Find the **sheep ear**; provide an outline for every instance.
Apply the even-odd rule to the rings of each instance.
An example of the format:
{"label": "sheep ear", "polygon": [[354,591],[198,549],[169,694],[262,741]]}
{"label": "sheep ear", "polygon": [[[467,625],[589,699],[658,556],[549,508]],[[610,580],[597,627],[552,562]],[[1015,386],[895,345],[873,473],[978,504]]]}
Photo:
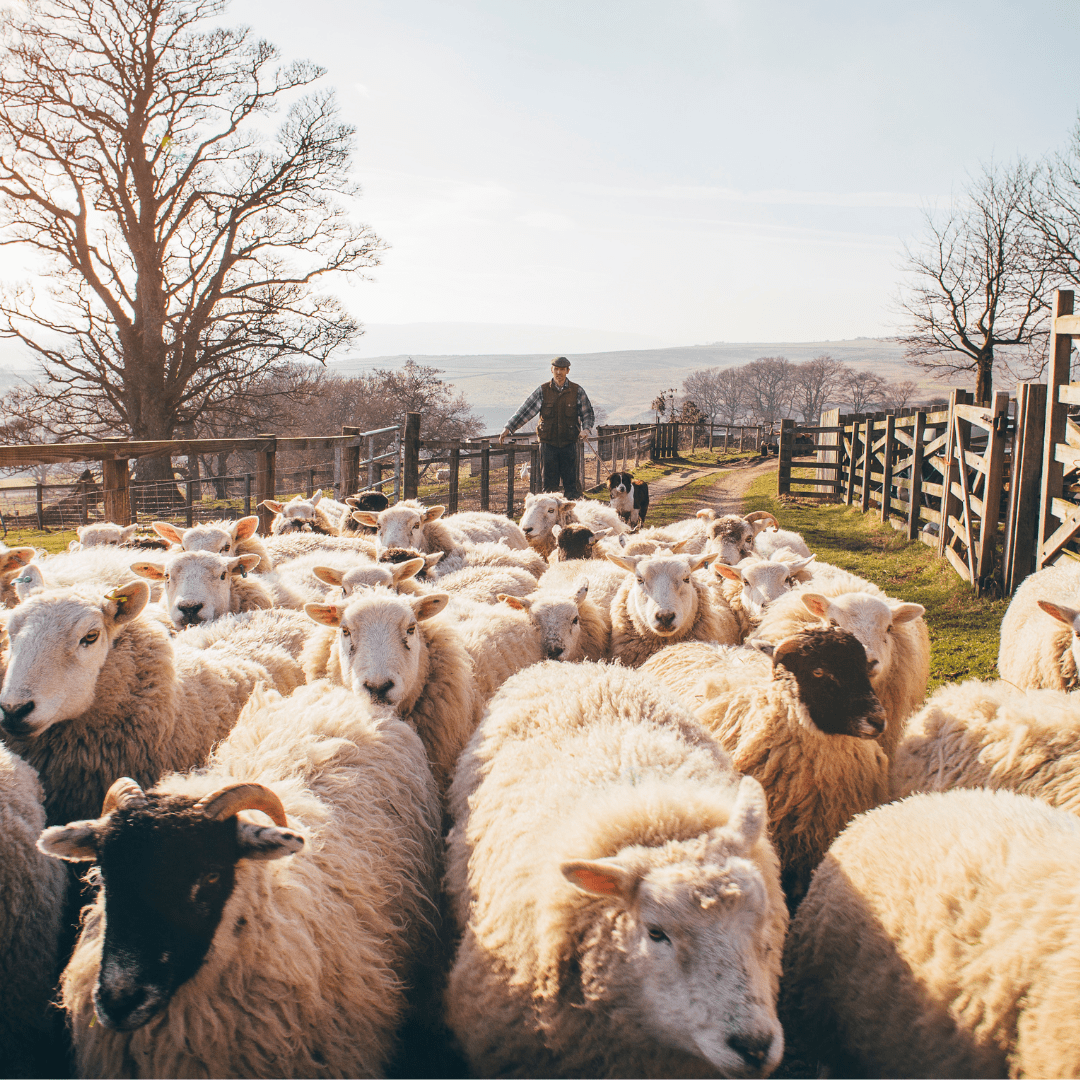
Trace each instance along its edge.
{"label": "sheep ear", "polygon": [[575,603],[579,605],[587,598],[589,587],[589,583],[588,579],[584,577],[579,577],[576,582],[577,588],[574,597]]}
{"label": "sheep ear", "polygon": [[[805,558],[797,558],[792,560],[787,563],[789,570],[789,574],[793,575],[802,571],[816,558],[816,554],[812,554]],[[783,562],[784,560],[773,560]],[[917,607],[918,605],[910,605]]]}
{"label": "sheep ear", "polygon": [[140,614],[149,600],[150,586],[144,581],[132,580],[121,585],[105,597],[103,612],[107,618],[111,618],[115,626],[124,625]]}
{"label": "sheep ear", "polygon": [[163,564],[151,562],[136,562],[129,565],[130,570],[135,574],[144,579],[155,581],[164,581],[166,576]]}
{"label": "sheep ear", "polygon": [[813,614],[821,618],[825,619],[829,617],[829,611],[830,603],[828,599],[820,594],[810,593],[804,593],[801,598],[803,605]]}
{"label": "sheep ear", "polygon": [[680,554],[686,546],[690,543],[692,538],[687,538],[670,545],[670,549],[673,554]]}
{"label": "sheep ear", "polygon": [[95,828],[98,824],[98,820],[83,820],[69,823],[68,825],[51,827],[44,830],[37,840],[37,849],[46,855],[71,862],[95,861],[98,855],[96,842],[97,838]]}
{"label": "sheep ear", "polygon": [[628,901],[632,898],[639,877],[614,859],[587,860],[564,862],[560,867],[563,876],[580,891],[588,895]]}
{"label": "sheep ear", "polygon": [[249,538],[255,534],[258,528],[259,520],[257,515],[253,515],[239,519],[236,523],[232,531],[234,540],[238,542]]}
{"label": "sheep ear", "polygon": [[229,572],[234,575],[239,573],[244,576],[261,562],[261,556],[254,554],[246,554],[229,560]]}
{"label": "sheep ear", "polygon": [[1047,614],[1073,629],[1080,630],[1080,611],[1044,600],[1038,600],[1038,606]]}
{"label": "sheep ear", "polygon": [[442,559],[446,553],[442,551],[429,554],[425,556],[425,565],[426,569],[433,569]]}
{"label": "sheep ear", "polygon": [[742,574],[737,567],[730,566],[721,562],[713,562],[712,569],[715,574],[736,582],[743,582]]}
{"label": "sheep ear", "polygon": [[441,517],[445,513],[446,507],[442,505],[435,505],[428,508],[424,514],[422,520],[425,524],[435,520]]}
{"label": "sheep ear", "polygon": [[763,834],[768,821],[767,801],[762,785],[754,778],[745,774],[741,779],[736,797],[726,829],[737,836],[744,850],[749,850],[756,844]]}
{"label": "sheep ear", "polygon": [[612,533],[613,529],[612,527],[605,527],[593,531],[590,540],[587,542],[591,545],[594,544],[599,540],[607,536]]}
{"label": "sheep ear", "polygon": [[325,626],[335,628],[341,625],[343,609],[340,605],[328,604],[306,604],[303,611],[312,621]]}
{"label": "sheep ear", "polygon": [[516,610],[527,611],[531,609],[531,601],[526,597],[518,597],[503,593],[497,594],[497,600]]}
{"label": "sheep ear", "polygon": [[318,505],[323,497],[323,493],[320,487],[313,495],[311,501],[313,507]]}
{"label": "sheep ear", "polygon": [[15,592],[21,602],[33,592],[44,587],[44,578],[39,566],[31,562],[14,581]]}
{"label": "sheep ear", "polygon": [[256,861],[272,861],[296,853],[303,848],[305,841],[303,836],[293,830],[276,826],[262,826],[239,820],[236,832],[240,858]]}
{"label": "sheep ear", "polygon": [[354,511],[351,515],[352,519],[363,525],[374,528],[378,527],[378,514],[371,511]]}
{"label": "sheep ear", "polygon": [[635,573],[638,563],[642,560],[643,556],[624,556],[616,555],[608,552],[604,554],[608,560],[628,572]]}
{"label": "sheep ear", "polygon": [[449,604],[450,596],[447,592],[428,594],[422,597],[417,597],[411,601],[414,613],[418,621],[424,621],[440,613]]}
{"label": "sheep ear", "polygon": [[715,518],[715,511],[709,508],[703,508],[696,512],[695,517],[705,520],[711,520]]}
{"label": "sheep ear", "polygon": [[0,556],[0,573],[5,573],[16,570],[28,564],[36,554],[36,549],[28,546],[9,549]]}
{"label": "sheep ear", "polygon": [[717,553],[706,553],[696,556],[689,557],[690,568],[692,572],[700,569],[706,566],[711,562],[718,558]]}
{"label": "sheep ear", "polygon": [[258,507],[269,510],[276,514],[278,514],[282,512],[284,504],[279,501],[270,499],[266,499],[258,503]]}
{"label": "sheep ear", "polygon": [[122,529],[120,543],[128,543],[134,536],[137,530],[137,524],[132,524]]}
{"label": "sheep ear", "polygon": [[553,536],[557,539],[563,530],[562,526],[556,523],[552,528],[551,532]]}
{"label": "sheep ear", "polygon": [[[151,527],[159,536],[168,541],[182,546],[183,533],[169,522],[154,522]],[[259,521],[256,516],[255,521]]]}
{"label": "sheep ear", "polygon": [[892,618],[893,625],[896,625],[912,621],[923,616],[925,612],[925,608],[921,605],[914,603],[904,603],[893,609]]}
{"label": "sheep ear", "polygon": [[392,571],[392,581],[396,584],[413,577],[421,571],[425,566],[426,560],[422,557],[418,557],[395,565]]}
{"label": "sheep ear", "polygon": [[342,584],[343,572],[339,570],[329,567],[318,566],[313,568],[312,573],[319,580],[331,586],[339,586]]}

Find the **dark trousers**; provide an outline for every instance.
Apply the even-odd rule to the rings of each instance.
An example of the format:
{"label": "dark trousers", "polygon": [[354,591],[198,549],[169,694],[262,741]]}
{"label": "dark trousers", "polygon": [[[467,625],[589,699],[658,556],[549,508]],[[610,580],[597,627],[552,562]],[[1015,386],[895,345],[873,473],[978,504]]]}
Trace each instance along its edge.
{"label": "dark trousers", "polygon": [[576,440],[564,446],[558,446],[548,443],[541,443],[542,487],[544,491],[558,491],[561,485],[567,499],[579,499],[582,493],[579,485],[577,465],[578,459]]}

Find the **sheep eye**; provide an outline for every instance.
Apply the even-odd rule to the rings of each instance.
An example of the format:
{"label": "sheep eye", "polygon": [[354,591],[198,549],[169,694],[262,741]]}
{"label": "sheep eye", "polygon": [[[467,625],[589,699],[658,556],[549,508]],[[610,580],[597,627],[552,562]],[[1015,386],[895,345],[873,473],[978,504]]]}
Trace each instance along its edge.
{"label": "sheep eye", "polygon": [[685,583],[690,583],[690,577],[688,576],[683,579],[684,584]]}
{"label": "sheep eye", "polygon": [[203,885],[215,885],[220,879],[220,873],[216,872],[207,873],[203,878]]}
{"label": "sheep eye", "polygon": [[88,646],[94,643],[99,638],[100,633],[97,629],[89,632],[81,638],[80,643],[83,646]]}
{"label": "sheep eye", "polygon": [[824,669],[820,668],[813,669],[813,676],[817,678],[824,677],[825,673]]}
{"label": "sheep eye", "polygon": [[225,580],[227,572],[223,572],[220,576],[220,580]]}
{"label": "sheep eye", "polygon": [[654,942],[659,943],[666,942],[670,943],[670,939],[662,929],[656,926],[650,926],[648,929],[648,937]]}
{"label": "sheep eye", "polygon": [[572,625],[578,625],[579,623],[579,617],[575,617],[572,622]]}
{"label": "sheep eye", "polygon": [[348,638],[351,636],[349,630],[345,627],[341,627],[341,633],[343,637]]}
{"label": "sheep eye", "polygon": [[412,636],[415,634],[415,626],[411,626],[406,631],[407,635]]}

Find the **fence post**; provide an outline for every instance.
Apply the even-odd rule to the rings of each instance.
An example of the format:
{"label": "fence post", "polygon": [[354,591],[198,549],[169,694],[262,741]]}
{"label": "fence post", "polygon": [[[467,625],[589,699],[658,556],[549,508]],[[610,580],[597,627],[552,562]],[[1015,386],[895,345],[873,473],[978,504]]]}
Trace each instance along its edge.
{"label": "fence post", "polygon": [[[950,393],[950,399],[946,432],[947,440],[945,448],[940,530],[938,541],[938,556],[944,558],[946,549],[949,545],[949,518],[957,516],[961,506],[961,501],[952,490],[952,484],[958,480],[960,473],[960,466],[956,457],[957,430],[960,422],[955,411],[956,404],[968,404],[968,395],[962,389],[953,389]],[[967,440],[962,440],[962,445],[966,446]]]}
{"label": "fence post", "polygon": [[596,434],[595,455],[595,461],[596,465],[595,472],[595,486],[599,486],[602,482],[603,456],[602,458],[602,437],[599,433],[599,427]]}
{"label": "fence post", "polygon": [[872,462],[873,458],[873,445],[875,433],[875,424],[872,416],[868,416],[865,420],[862,463],[863,472],[860,507],[863,513],[868,513],[870,502]]}
{"label": "fence post", "polygon": [[419,461],[419,445],[421,413],[407,413],[406,418],[402,452],[402,471],[403,499],[416,499],[418,491]]}
{"label": "fence post", "polygon": [[1047,390],[1040,506],[1040,526],[1038,536],[1036,569],[1042,569],[1045,564],[1044,546],[1054,531],[1053,500],[1063,495],[1063,463],[1056,460],[1056,444],[1066,442],[1067,405],[1058,400],[1058,388],[1070,381],[1072,335],[1057,332],[1056,321],[1059,316],[1072,315],[1074,310],[1074,294],[1072,290],[1055,290],[1052,306],[1049,345],[1049,364],[1047,374]]}
{"label": "fence post", "polygon": [[[267,440],[266,449],[256,452],[255,495],[256,504],[260,504],[266,499],[274,499],[276,491],[276,434],[264,434],[257,437]],[[256,506],[259,518],[259,534],[265,536],[269,534],[274,515],[273,511],[261,506]]]}
{"label": "fence post", "polygon": [[458,511],[458,495],[460,460],[460,444],[449,450],[449,476],[448,513],[453,514]]}
{"label": "fence post", "polygon": [[976,588],[980,590],[983,580],[992,576],[994,567],[994,553],[1003,487],[1005,441],[1008,419],[1009,393],[998,392],[994,394],[993,409],[993,426],[989,433],[985,456],[987,463],[987,470],[983,493],[983,512],[981,518],[978,548]]}
{"label": "fence post", "polygon": [[781,422],[778,446],[778,468],[777,472],[778,482],[778,496],[790,494],[791,463],[792,449],[792,432],[793,420],[784,417]]}
{"label": "fence post", "polygon": [[489,511],[490,505],[490,440],[481,440],[480,461],[481,468],[480,475],[480,509],[485,512]]}
{"label": "fence post", "polygon": [[913,447],[911,461],[911,484],[909,490],[909,509],[906,535],[910,541],[918,538],[922,493],[923,446],[926,417],[925,411],[917,411],[912,429]]}
{"label": "fence post", "polygon": [[247,473],[245,476],[244,514],[244,516],[251,516],[251,502],[253,474]]}
{"label": "fence post", "polygon": [[514,501],[515,446],[512,441],[507,444],[507,492],[506,517],[513,519]]}
{"label": "fence post", "polygon": [[44,531],[43,502],[43,485],[39,482],[36,486],[36,508],[38,527],[40,531]]}
{"label": "fence post", "polygon": [[189,478],[185,484],[185,499],[186,503],[185,512],[185,519],[187,527],[192,527],[194,523],[194,508],[196,481]]}
{"label": "fence post", "polygon": [[856,464],[858,459],[860,425],[857,415],[852,417],[851,434],[851,448],[848,460],[847,479],[845,497],[846,505],[851,506],[854,502]]}
{"label": "fence post", "polygon": [[883,482],[880,516],[881,522],[887,522],[890,518],[892,511],[892,480],[895,449],[895,414],[889,413],[885,419],[885,440],[882,457],[883,465]]}
{"label": "fence post", "polygon": [[539,443],[530,443],[530,492],[537,495],[540,491],[540,447]]}
{"label": "fence post", "polygon": [[1005,595],[1011,595],[1033,570],[1033,558],[1038,542],[1038,504],[1046,407],[1047,387],[1045,383],[1030,382],[1017,384],[1017,407],[1012,459],[1012,469],[1003,561]]}
{"label": "fence post", "polygon": [[[104,512],[105,520],[124,526],[131,524],[131,512],[129,492],[129,471],[127,459],[103,459],[102,464],[102,477]],[[83,524],[87,522],[87,497],[84,492],[82,500],[82,508]]]}
{"label": "fence post", "polygon": [[[306,499],[313,499],[314,489],[314,480],[315,468],[311,466],[308,470],[308,480],[306,492]],[[340,481],[335,476],[335,487],[336,491],[340,491]],[[335,462],[335,473],[339,472],[337,460]],[[339,456],[337,448],[335,451],[335,457]]]}

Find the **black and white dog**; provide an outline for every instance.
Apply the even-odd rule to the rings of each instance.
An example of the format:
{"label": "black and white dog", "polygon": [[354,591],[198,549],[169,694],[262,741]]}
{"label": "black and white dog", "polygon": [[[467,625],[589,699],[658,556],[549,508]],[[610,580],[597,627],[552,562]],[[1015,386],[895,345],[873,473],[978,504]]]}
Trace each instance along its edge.
{"label": "black and white dog", "polygon": [[644,523],[649,505],[649,492],[647,482],[633,479],[632,474],[628,472],[614,472],[608,478],[611,507],[617,511],[622,519],[633,527]]}

